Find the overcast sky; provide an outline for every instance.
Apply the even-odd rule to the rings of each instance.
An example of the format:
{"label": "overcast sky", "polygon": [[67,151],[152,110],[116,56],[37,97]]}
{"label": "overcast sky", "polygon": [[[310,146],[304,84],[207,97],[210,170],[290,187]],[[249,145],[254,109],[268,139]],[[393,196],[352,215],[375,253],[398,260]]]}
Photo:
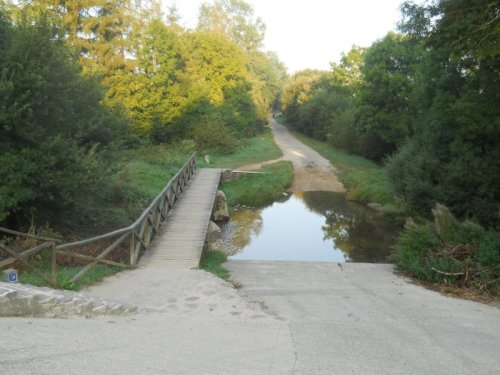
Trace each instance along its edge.
{"label": "overcast sky", "polygon": [[[396,25],[400,18],[399,6],[403,0],[245,0],[253,6],[255,15],[260,17],[267,26],[265,44],[266,49],[276,52],[291,73],[308,68],[328,70],[330,61],[338,61],[342,52],[348,52],[354,44],[361,46],[369,46],[374,41],[384,36],[388,31],[396,29]],[[191,28],[196,25],[199,6],[205,0],[162,0],[165,7],[175,2],[184,26]]]}

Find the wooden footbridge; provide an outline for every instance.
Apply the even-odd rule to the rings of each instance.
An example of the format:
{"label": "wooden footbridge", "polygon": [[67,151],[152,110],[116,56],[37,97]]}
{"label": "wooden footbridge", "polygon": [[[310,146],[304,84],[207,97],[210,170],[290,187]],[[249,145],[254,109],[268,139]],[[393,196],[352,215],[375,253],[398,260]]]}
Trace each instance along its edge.
{"label": "wooden footbridge", "polygon": [[152,243],[151,250],[144,255],[141,265],[159,267],[197,267],[199,263],[219,183],[221,171],[217,169],[202,169],[197,171],[191,180],[186,191],[182,195],[165,224],[160,229],[159,234]]}
{"label": "wooden footbridge", "polygon": [[[195,152],[179,171],[167,184],[161,192],[135,222],[128,227],[81,241],[64,243],[60,240],[15,231],[0,227],[0,233],[28,240],[34,245],[26,250],[19,252],[0,242],[0,270],[18,262],[22,263],[24,267],[33,271],[53,286],[58,286],[57,271],[64,258],[74,258],[84,267],[71,278],[70,282],[76,282],[99,263],[124,268],[139,265],[149,267],[198,267],[221,175],[221,169],[197,169]],[[45,273],[33,264],[32,260],[35,255],[44,255],[50,264],[50,273]]]}

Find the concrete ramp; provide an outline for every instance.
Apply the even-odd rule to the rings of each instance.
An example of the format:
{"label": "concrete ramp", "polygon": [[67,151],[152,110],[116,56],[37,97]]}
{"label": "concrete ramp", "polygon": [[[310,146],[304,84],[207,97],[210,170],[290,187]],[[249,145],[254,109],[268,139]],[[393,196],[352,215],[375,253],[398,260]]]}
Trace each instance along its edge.
{"label": "concrete ramp", "polygon": [[191,179],[186,190],[179,199],[151,245],[141,260],[140,265],[150,267],[163,267],[194,268],[198,267],[219,183],[221,173],[221,169],[199,169]]}

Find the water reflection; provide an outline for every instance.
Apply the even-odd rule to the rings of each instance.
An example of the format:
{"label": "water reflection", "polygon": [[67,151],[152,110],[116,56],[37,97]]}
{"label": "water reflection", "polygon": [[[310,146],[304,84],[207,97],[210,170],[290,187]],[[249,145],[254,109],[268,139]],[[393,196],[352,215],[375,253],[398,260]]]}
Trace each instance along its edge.
{"label": "water reflection", "polygon": [[357,262],[384,262],[389,254],[397,228],[376,215],[373,211],[358,203],[347,201],[343,194],[330,192],[305,192],[296,193],[284,202],[277,202],[263,209],[241,209],[233,213],[231,221],[223,228],[223,236],[228,252],[232,259],[279,260]]}

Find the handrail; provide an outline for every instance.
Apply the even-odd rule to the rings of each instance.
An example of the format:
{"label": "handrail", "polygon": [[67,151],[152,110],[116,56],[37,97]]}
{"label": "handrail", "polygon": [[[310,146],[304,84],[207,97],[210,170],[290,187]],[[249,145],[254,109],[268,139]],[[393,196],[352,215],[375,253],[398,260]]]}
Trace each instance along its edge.
{"label": "handrail", "polygon": [[[52,285],[57,287],[57,258],[63,256],[86,260],[90,262],[69,281],[74,282],[81,278],[98,263],[103,263],[125,268],[126,264],[104,259],[115,249],[120,248],[123,242],[130,240],[129,246],[130,250],[130,265],[135,266],[142,250],[147,249],[154,235],[159,229],[161,221],[165,219],[182,192],[183,192],[196,169],[196,151],[190,157],[153,200],[150,204],[133,223],[126,227],[107,233],[78,241],[56,245],[62,242],[62,240],[23,233],[0,227],[1,232],[49,242],[46,244],[38,245],[21,253],[17,253],[12,249],[0,243],[0,250],[5,252],[11,257],[2,261],[2,265],[7,265],[18,261],[22,263]],[[32,254],[50,247],[51,256],[51,279],[38,270],[26,257]],[[116,237],[121,234],[120,238],[115,239],[102,250],[98,256],[92,256],[66,250],[70,248],[81,247],[103,240]]]}
{"label": "handrail", "polygon": [[154,207],[158,201],[165,193],[171,186],[172,182],[176,180],[184,169],[194,160],[196,156],[196,152],[194,152],[188,160],[178,172],[171,178],[167,184],[158,195],[154,198],[152,202],[142,213],[134,222],[127,227],[115,230],[111,232],[86,239],[56,246],[56,249],[63,249],[85,245],[108,238],[114,237],[120,234],[126,233],[136,229],[146,216]]}
{"label": "handrail", "polygon": [[40,236],[22,232],[15,231],[7,228],[1,227],[0,228],[0,232],[3,232],[27,238],[37,239],[46,241],[61,242],[62,242],[62,240],[53,238]]}

